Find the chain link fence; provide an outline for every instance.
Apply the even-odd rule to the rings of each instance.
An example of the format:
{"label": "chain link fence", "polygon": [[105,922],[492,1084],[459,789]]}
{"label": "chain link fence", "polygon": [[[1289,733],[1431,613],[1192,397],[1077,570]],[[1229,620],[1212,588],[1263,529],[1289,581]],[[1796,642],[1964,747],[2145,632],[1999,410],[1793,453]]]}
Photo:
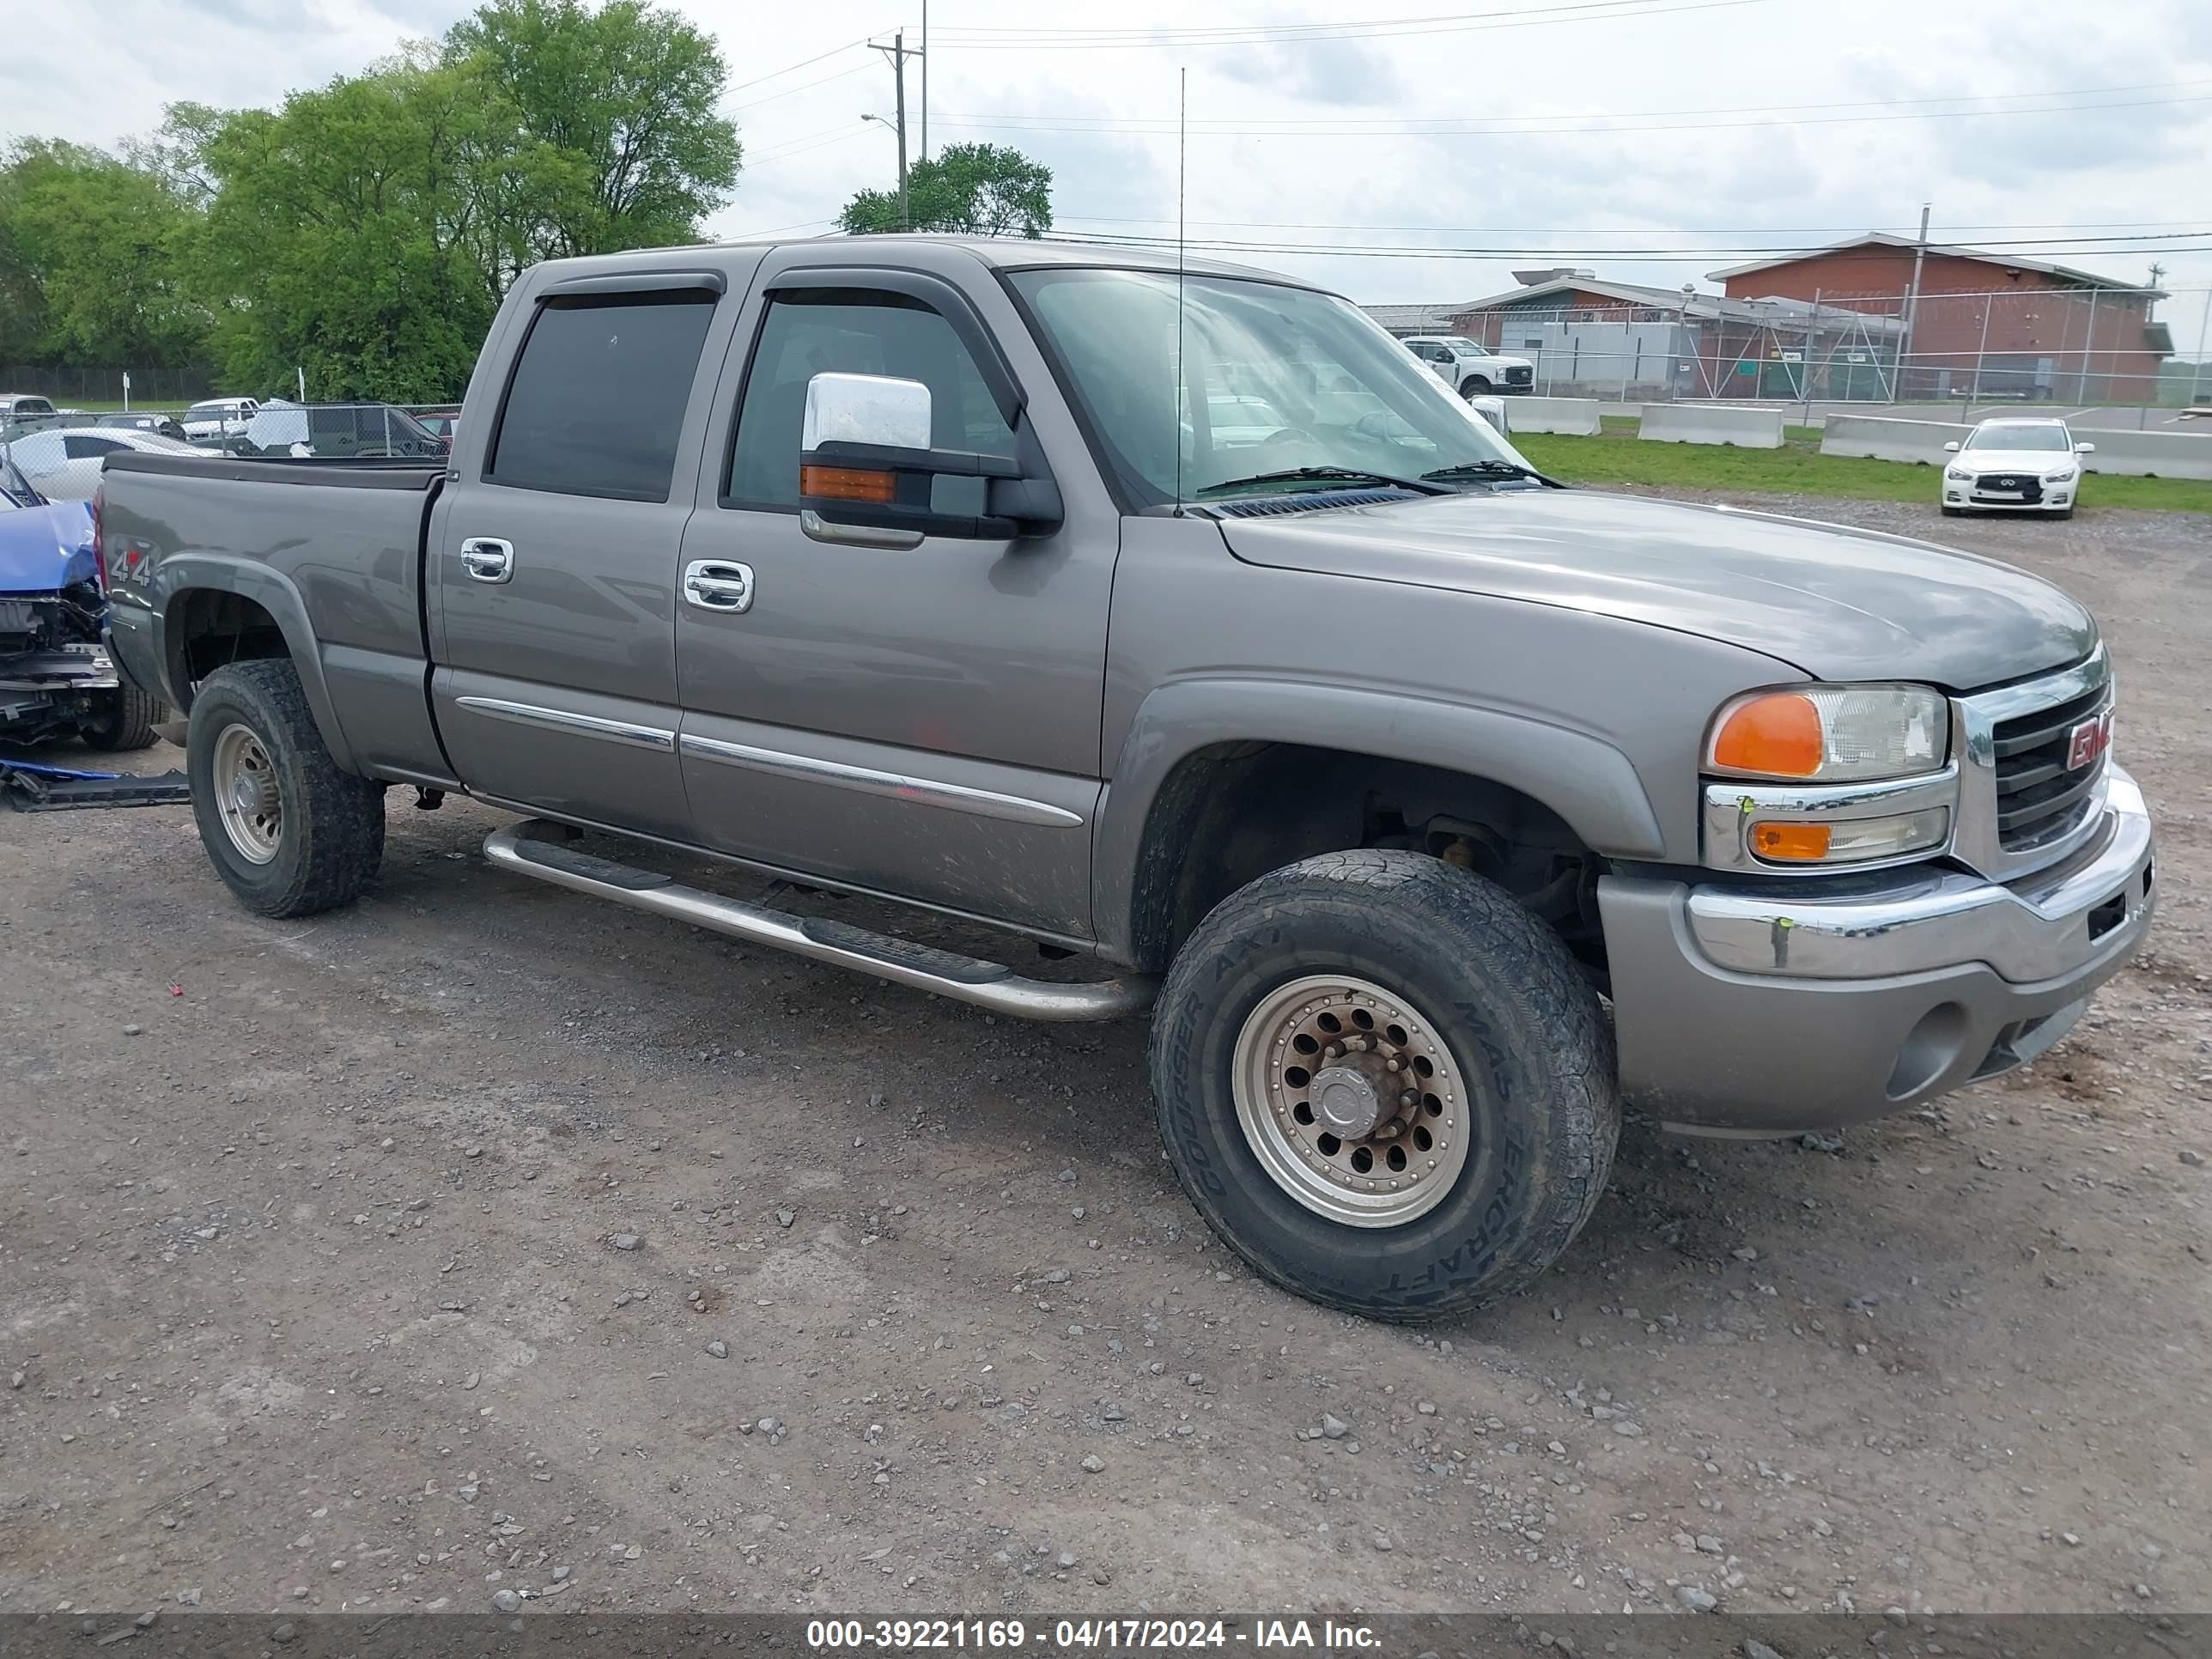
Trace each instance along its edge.
{"label": "chain link fence", "polygon": [[1887,404],[1967,409],[1981,404],[2135,408],[2146,426],[2155,411],[2212,399],[2212,362],[2176,361],[2171,326],[2155,314],[2161,305],[2179,310],[2201,331],[2212,325],[2212,289],[2161,294],[2149,289],[2011,288],[1981,293],[1827,293],[1752,299],[1654,290],[1645,301],[1577,295],[1589,303],[1565,303],[1554,294],[1487,308],[1426,307],[1427,326],[1406,328],[1403,307],[1387,307],[1398,332],[1455,333],[1534,365],[1530,390],[1540,395],[1591,398],[1621,403],[1718,400],[1800,404]]}
{"label": "chain link fence", "polygon": [[13,365],[0,368],[0,393],[43,396],[58,406],[80,405],[96,409],[120,408],[127,399],[131,408],[176,408],[215,395],[212,374],[207,368],[170,369]]}

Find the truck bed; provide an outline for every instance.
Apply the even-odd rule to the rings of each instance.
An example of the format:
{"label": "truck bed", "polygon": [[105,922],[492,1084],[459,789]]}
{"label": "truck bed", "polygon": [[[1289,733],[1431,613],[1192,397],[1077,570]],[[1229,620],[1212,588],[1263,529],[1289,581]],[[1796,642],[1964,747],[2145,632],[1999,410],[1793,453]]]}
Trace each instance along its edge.
{"label": "truck bed", "polygon": [[165,645],[164,623],[185,607],[222,601],[259,607],[282,632],[325,738],[342,763],[376,776],[410,781],[446,781],[449,774],[424,692],[428,665],[423,549],[429,514],[447,474],[443,465],[382,459],[211,459],[123,451],[106,458],[102,477],[102,532],[108,555],[112,647],[121,666],[139,684],[162,686],[166,701],[188,709],[195,672]]}

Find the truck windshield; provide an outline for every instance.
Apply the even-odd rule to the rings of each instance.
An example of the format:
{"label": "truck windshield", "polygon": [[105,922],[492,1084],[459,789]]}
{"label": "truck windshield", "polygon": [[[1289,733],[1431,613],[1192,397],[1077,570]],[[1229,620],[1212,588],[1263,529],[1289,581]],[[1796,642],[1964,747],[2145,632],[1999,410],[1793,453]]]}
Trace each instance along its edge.
{"label": "truck windshield", "polygon": [[1254,480],[1252,494],[1344,488],[1344,474],[1407,477],[1490,461],[1522,462],[1512,448],[1395,339],[1356,307],[1328,295],[1284,285],[1207,276],[1186,277],[1178,330],[1177,276],[1170,270],[1032,270],[1012,274],[1124,494],[1140,507],[1198,500],[1231,480]]}

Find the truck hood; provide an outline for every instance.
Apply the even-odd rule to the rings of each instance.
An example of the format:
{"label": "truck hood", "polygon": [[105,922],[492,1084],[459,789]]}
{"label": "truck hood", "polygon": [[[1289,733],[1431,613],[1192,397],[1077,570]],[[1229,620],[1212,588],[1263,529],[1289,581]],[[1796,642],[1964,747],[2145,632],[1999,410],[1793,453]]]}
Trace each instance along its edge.
{"label": "truck hood", "polygon": [[9,510],[0,502],[0,594],[52,593],[72,585],[95,581],[97,574],[91,516],[88,505],[82,502],[58,502]]}
{"label": "truck hood", "polygon": [[2060,666],[2085,656],[2097,638],[2094,617],[2060,589],[2004,564],[1908,538],[1776,515],[1591,491],[1536,489],[1462,495],[1220,522],[1224,538],[1237,558],[1259,565],[1465,592],[1593,612],[1700,635],[1766,653],[1825,680],[1911,679],[1962,691]]}

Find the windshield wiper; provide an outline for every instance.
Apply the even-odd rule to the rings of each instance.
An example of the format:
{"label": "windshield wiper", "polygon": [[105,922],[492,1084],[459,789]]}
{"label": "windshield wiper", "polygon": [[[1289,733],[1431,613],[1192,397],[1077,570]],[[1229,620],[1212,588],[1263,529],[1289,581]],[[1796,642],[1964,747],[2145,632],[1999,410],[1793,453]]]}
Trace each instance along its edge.
{"label": "windshield wiper", "polygon": [[1424,480],[1440,483],[1484,479],[1526,478],[1552,488],[1567,488],[1563,483],[1520,463],[1493,458],[1462,463],[1424,472],[1421,476]]}
{"label": "windshield wiper", "polygon": [[1360,482],[1397,488],[1429,496],[1449,492],[1440,483],[1426,481],[1434,475],[1425,475],[1424,479],[1412,479],[1358,469],[1330,465],[1310,465],[1270,471],[1207,486],[1194,493],[1200,499],[1270,483],[1313,481],[1321,483]]}

